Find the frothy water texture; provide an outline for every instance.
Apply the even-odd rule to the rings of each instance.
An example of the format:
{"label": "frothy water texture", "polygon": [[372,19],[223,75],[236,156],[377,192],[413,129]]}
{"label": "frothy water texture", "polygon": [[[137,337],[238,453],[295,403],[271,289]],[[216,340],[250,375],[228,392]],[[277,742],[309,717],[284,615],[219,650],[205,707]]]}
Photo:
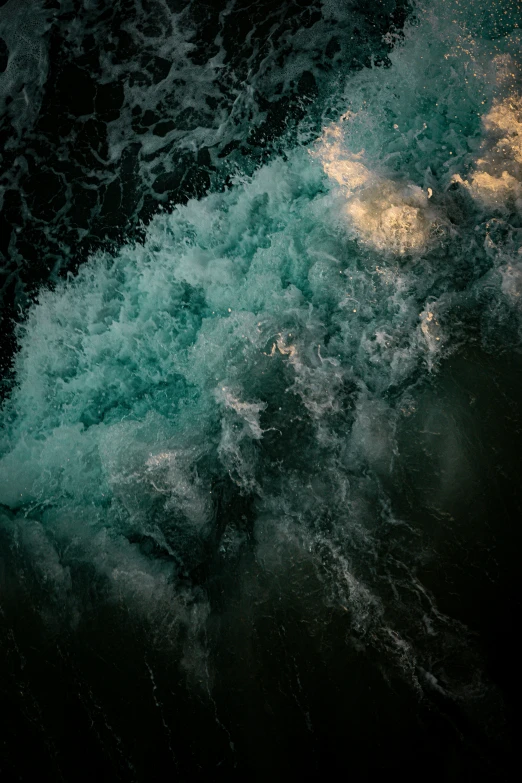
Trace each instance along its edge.
{"label": "frothy water texture", "polygon": [[[301,753],[298,734],[313,746],[323,720],[321,689],[342,692],[349,720],[337,706],[327,730],[352,753],[355,770],[373,741],[357,739],[357,712],[363,711],[365,733],[391,731],[390,769],[409,766],[392,730],[394,706],[373,714],[371,685],[409,715],[422,705],[468,742],[502,748],[508,711],[480,635],[479,609],[467,609],[482,578],[466,572],[468,558],[495,583],[492,503],[483,492],[497,463],[483,444],[519,431],[517,391],[507,392],[508,378],[518,377],[522,320],[522,94],[520,6],[515,2],[421,0],[413,6],[402,32],[388,32],[388,63],[372,64],[329,81],[328,116],[319,132],[308,116],[268,162],[233,169],[229,183],[153,216],[140,241],[123,244],[117,252],[99,251],[65,279],[43,289],[18,326],[12,384],[1,413],[0,492],[2,539],[16,567],[25,601],[53,639],[86,638],[112,623],[138,628],[159,732],[175,763],[181,751],[173,699],[156,681],[151,660],[167,660],[187,700],[204,706],[218,738],[190,746],[197,763],[183,779],[211,779],[218,764],[260,780],[290,774],[282,761],[273,769],[261,746],[290,742],[289,759]],[[145,779],[127,739],[106,739],[122,779]],[[117,734],[121,715],[102,704],[93,684],[84,686],[87,713]],[[507,480],[514,481],[518,471],[503,445]],[[328,753],[321,745],[314,774],[324,773]],[[258,733],[260,750],[249,750],[248,732]],[[487,424],[495,405],[499,422]]]}

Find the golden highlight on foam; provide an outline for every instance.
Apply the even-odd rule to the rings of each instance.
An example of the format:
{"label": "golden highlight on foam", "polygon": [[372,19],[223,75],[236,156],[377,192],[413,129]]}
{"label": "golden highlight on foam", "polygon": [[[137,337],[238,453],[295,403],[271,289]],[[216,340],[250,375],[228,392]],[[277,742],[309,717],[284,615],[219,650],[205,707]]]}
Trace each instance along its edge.
{"label": "golden highlight on foam", "polygon": [[375,250],[401,256],[410,253],[420,253],[426,249],[437,221],[435,213],[429,202],[432,192],[426,193],[418,186],[393,181],[374,172],[364,164],[364,149],[356,153],[349,153],[343,146],[344,134],[342,122],[351,119],[352,115],[347,113],[341,117],[341,122],[333,124],[324,130],[315,150],[311,151],[311,155],[319,160],[327,176],[339,186],[346,198],[345,216],[360,241]]}
{"label": "golden highlight on foam", "polygon": [[512,94],[495,101],[482,120],[486,132],[480,157],[476,159],[474,168],[466,180],[457,173],[452,180],[464,186],[475,200],[487,208],[514,209],[522,213],[522,99],[520,95]]}

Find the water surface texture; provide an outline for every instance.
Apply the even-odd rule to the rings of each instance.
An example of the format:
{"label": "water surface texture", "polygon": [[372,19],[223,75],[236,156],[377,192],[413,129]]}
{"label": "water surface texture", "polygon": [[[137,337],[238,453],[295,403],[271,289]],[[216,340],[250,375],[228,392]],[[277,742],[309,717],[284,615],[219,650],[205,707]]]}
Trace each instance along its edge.
{"label": "water surface texture", "polygon": [[[522,422],[522,113],[521,6],[513,0],[421,0],[415,3],[227,3],[219,9],[194,2],[30,3],[7,1],[0,10],[6,62],[0,81],[7,137],[2,162],[5,275],[5,373],[0,442],[0,613],[4,726],[0,759],[6,779],[102,780],[312,780],[345,775],[363,781],[389,774],[407,780],[508,780],[520,694],[516,644],[520,607],[519,578]],[[61,71],[53,45],[71,59]]]}

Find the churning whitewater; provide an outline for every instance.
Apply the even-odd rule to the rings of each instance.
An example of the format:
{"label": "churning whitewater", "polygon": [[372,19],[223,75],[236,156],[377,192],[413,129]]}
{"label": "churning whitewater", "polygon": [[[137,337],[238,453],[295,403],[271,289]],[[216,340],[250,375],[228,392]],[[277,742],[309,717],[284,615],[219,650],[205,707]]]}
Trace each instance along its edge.
{"label": "churning whitewater", "polygon": [[[468,445],[459,432],[459,401],[432,392],[441,367],[469,350],[492,356],[520,349],[522,274],[522,81],[517,4],[450,0],[422,0],[415,5],[402,33],[393,33],[389,62],[349,73],[330,100],[337,116],[313,134],[304,119],[298,140],[253,173],[236,173],[230,186],[154,216],[142,242],[125,244],[116,254],[99,252],[52,289],[43,289],[18,328],[13,384],[2,410],[0,503],[2,528],[27,567],[42,616],[55,627],[76,630],[95,607],[122,605],[136,622],[149,624],[151,645],[176,650],[175,663],[208,694],[222,674],[210,647],[232,616],[248,633],[264,596],[276,590],[310,629],[342,615],[347,648],[363,651],[419,695],[435,692],[465,705],[466,711],[502,711],[477,647],[462,620],[439,608],[436,582],[426,575],[448,540],[451,512],[474,488]],[[416,434],[436,432],[428,457]],[[432,517],[420,510],[422,494],[428,493]],[[423,479],[423,460],[436,477],[429,486]],[[221,581],[219,601],[211,596],[216,579]],[[409,470],[409,490],[400,489]],[[500,15],[503,27],[490,34]]]}

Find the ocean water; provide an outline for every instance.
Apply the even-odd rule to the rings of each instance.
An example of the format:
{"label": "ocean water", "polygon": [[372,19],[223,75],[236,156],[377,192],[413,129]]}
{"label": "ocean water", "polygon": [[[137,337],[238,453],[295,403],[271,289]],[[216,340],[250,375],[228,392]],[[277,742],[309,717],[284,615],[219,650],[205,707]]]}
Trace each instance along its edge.
{"label": "ocean water", "polygon": [[[522,273],[522,133],[521,6],[511,0],[420,0],[406,7],[389,2],[374,10],[355,3],[257,5],[240,28],[241,4],[228,3],[217,15],[203,4],[164,3],[135,4],[124,63],[99,37],[101,4],[43,3],[29,26],[19,4],[9,0],[1,29],[9,54],[0,85],[11,121],[4,193],[22,193],[7,250],[5,300],[13,337],[8,335],[0,443],[0,558],[5,776],[29,781],[37,770],[56,779],[156,780],[169,773],[183,780],[298,780],[345,774],[364,781],[386,772],[410,780],[507,779],[520,696],[515,643],[519,613]],[[88,111],[70,122],[69,136],[50,124],[51,160],[65,158],[63,206],[33,215],[29,157],[41,130],[52,62],[48,32],[59,22],[62,38],[85,54],[89,35],[98,58],[93,107],[105,84],[121,82],[119,114],[106,121],[103,155]],[[24,230],[41,232],[50,246],[34,268],[20,245]],[[74,181],[96,195],[96,205],[75,224]],[[99,167],[69,159],[81,135]],[[144,74],[150,52],[167,62],[158,83]],[[104,213],[101,179],[121,195]],[[31,759],[14,750],[22,740]]]}

